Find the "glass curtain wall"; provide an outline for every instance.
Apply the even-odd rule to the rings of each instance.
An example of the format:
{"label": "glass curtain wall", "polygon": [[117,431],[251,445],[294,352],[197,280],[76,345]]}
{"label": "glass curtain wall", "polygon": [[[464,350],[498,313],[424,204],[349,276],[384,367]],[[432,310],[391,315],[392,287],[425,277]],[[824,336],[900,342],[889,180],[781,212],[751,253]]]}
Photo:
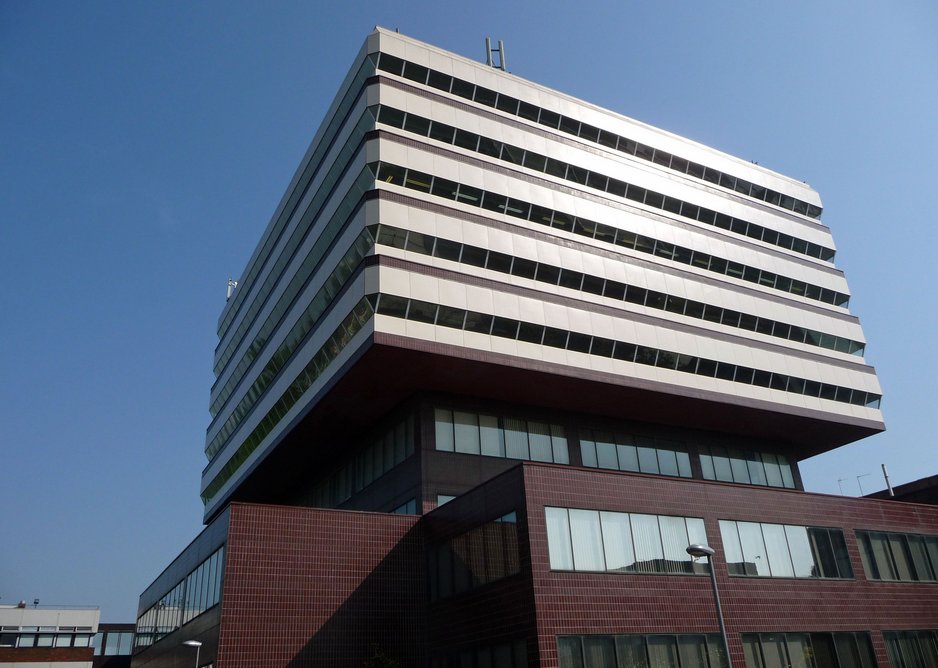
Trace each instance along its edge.
{"label": "glass curtain wall", "polygon": [[720,520],[719,524],[729,575],[766,577],[825,578],[852,578],[853,574],[842,530],[834,528],[810,527],[725,520]]}
{"label": "glass curtain wall", "polygon": [[686,546],[695,543],[707,544],[703,519],[693,518],[549,507],[545,509],[548,538],[548,546],[551,569],[602,572],[681,574],[708,573],[707,563],[694,561],[686,552]]}

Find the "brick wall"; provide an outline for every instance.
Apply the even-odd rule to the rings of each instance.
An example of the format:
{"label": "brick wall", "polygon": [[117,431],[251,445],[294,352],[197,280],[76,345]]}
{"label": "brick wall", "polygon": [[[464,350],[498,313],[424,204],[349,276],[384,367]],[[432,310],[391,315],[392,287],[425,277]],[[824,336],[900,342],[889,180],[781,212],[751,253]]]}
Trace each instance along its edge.
{"label": "brick wall", "polygon": [[378,649],[405,666],[423,665],[425,580],[422,544],[414,529],[417,517],[370,513],[233,503],[228,540],[218,665],[227,668],[275,666],[359,666]]}
{"label": "brick wall", "polygon": [[[938,508],[912,504],[812,494],[750,486],[614,473],[554,466],[524,464],[533,583],[535,592],[541,666],[557,666],[556,634],[607,633],[718,633],[709,577],[701,576],[672,576],[551,572],[549,567],[544,505],[698,517],[704,518],[709,544],[717,551],[716,572],[735,665],[744,665],[740,636],[743,632],[869,630],[880,665],[888,666],[881,629],[938,628],[938,585],[866,581],[853,529],[871,529],[938,534]],[[855,580],[728,577],[722,548],[718,519],[839,527],[844,530]]]}

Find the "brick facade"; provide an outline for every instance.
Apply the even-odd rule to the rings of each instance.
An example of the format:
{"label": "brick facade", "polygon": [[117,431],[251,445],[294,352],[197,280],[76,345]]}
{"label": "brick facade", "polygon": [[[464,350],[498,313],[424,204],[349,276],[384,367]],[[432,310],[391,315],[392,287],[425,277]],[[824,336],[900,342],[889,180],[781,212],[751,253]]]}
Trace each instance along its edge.
{"label": "brick facade", "polygon": [[231,668],[267,666],[358,666],[378,650],[409,665],[420,665],[425,621],[422,603],[425,598],[421,541],[415,529],[417,517],[369,513],[241,504],[232,505],[217,665]]}
{"label": "brick facade", "polygon": [[[709,578],[699,576],[550,572],[543,506],[553,506],[703,517],[710,545],[717,551],[716,572],[735,665],[745,665],[739,633],[793,631],[870,631],[880,666],[888,666],[881,630],[938,628],[937,584],[909,583],[867,581],[853,530],[872,529],[938,535],[938,507],[832,496],[740,485],[524,464],[539,651],[542,667],[556,666],[556,636],[560,634],[611,633],[718,633]],[[728,576],[718,522],[722,519],[843,528],[855,579],[839,580]]]}

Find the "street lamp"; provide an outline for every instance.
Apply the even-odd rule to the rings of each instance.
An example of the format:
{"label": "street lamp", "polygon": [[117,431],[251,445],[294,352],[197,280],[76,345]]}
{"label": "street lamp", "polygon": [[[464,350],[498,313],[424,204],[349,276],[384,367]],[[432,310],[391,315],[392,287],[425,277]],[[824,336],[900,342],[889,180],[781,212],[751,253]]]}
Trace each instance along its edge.
{"label": "street lamp", "polygon": [[693,544],[686,547],[686,552],[691,556],[695,558],[706,557],[708,561],[719,626],[725,648],[727,664],[728,668],[733,668],[732,660],[730,654],[729,644],[722,611],[713,561],[714,549],[708,546],[699,544]]}
{"label": "street lamp", "polygon": [[181,643],[187,646],[196,648],[196,660],[195,667],[198,668],[199,666],[199,659],[200,649],[202,645],[202,642],[194,640],[188,640]]}

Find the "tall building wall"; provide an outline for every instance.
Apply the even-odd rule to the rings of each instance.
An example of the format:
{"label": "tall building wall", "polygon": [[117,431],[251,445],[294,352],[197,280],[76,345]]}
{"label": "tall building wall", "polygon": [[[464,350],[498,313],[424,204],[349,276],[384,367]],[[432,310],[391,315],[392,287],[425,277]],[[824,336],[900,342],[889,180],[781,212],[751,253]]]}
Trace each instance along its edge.
{"label": "tall building wall", "polygon": [[[378,374],[390,368],[382,359],[395,347],[424,367],[421,379],[402,374],[378,397],[390,407],[421,388],[484,396],[487,390],[468,376],[485,375],[504,387],[578,381],[581,411],[595,405],[596,413],[763,437],[781,432],[804,457],[882,429],[878,381],[862,356],[866,343],[858,321],[848,310],[849,288],[833,261],[834,245],[815,191],[800,182],[513,76],[380,29],[369,37],[221,317],[203,487],[207,517],[212,517],[246,480],[304,421],[313,423],[327,395],[341,396],[346,376],[367,357]],[[562,399],[532,400],[522,388],[503,398],[560,407]],[[467,371],[462,381],[440,369],[450,360]],[[606,396],[616,396],[615,408],[603,404]]]}

